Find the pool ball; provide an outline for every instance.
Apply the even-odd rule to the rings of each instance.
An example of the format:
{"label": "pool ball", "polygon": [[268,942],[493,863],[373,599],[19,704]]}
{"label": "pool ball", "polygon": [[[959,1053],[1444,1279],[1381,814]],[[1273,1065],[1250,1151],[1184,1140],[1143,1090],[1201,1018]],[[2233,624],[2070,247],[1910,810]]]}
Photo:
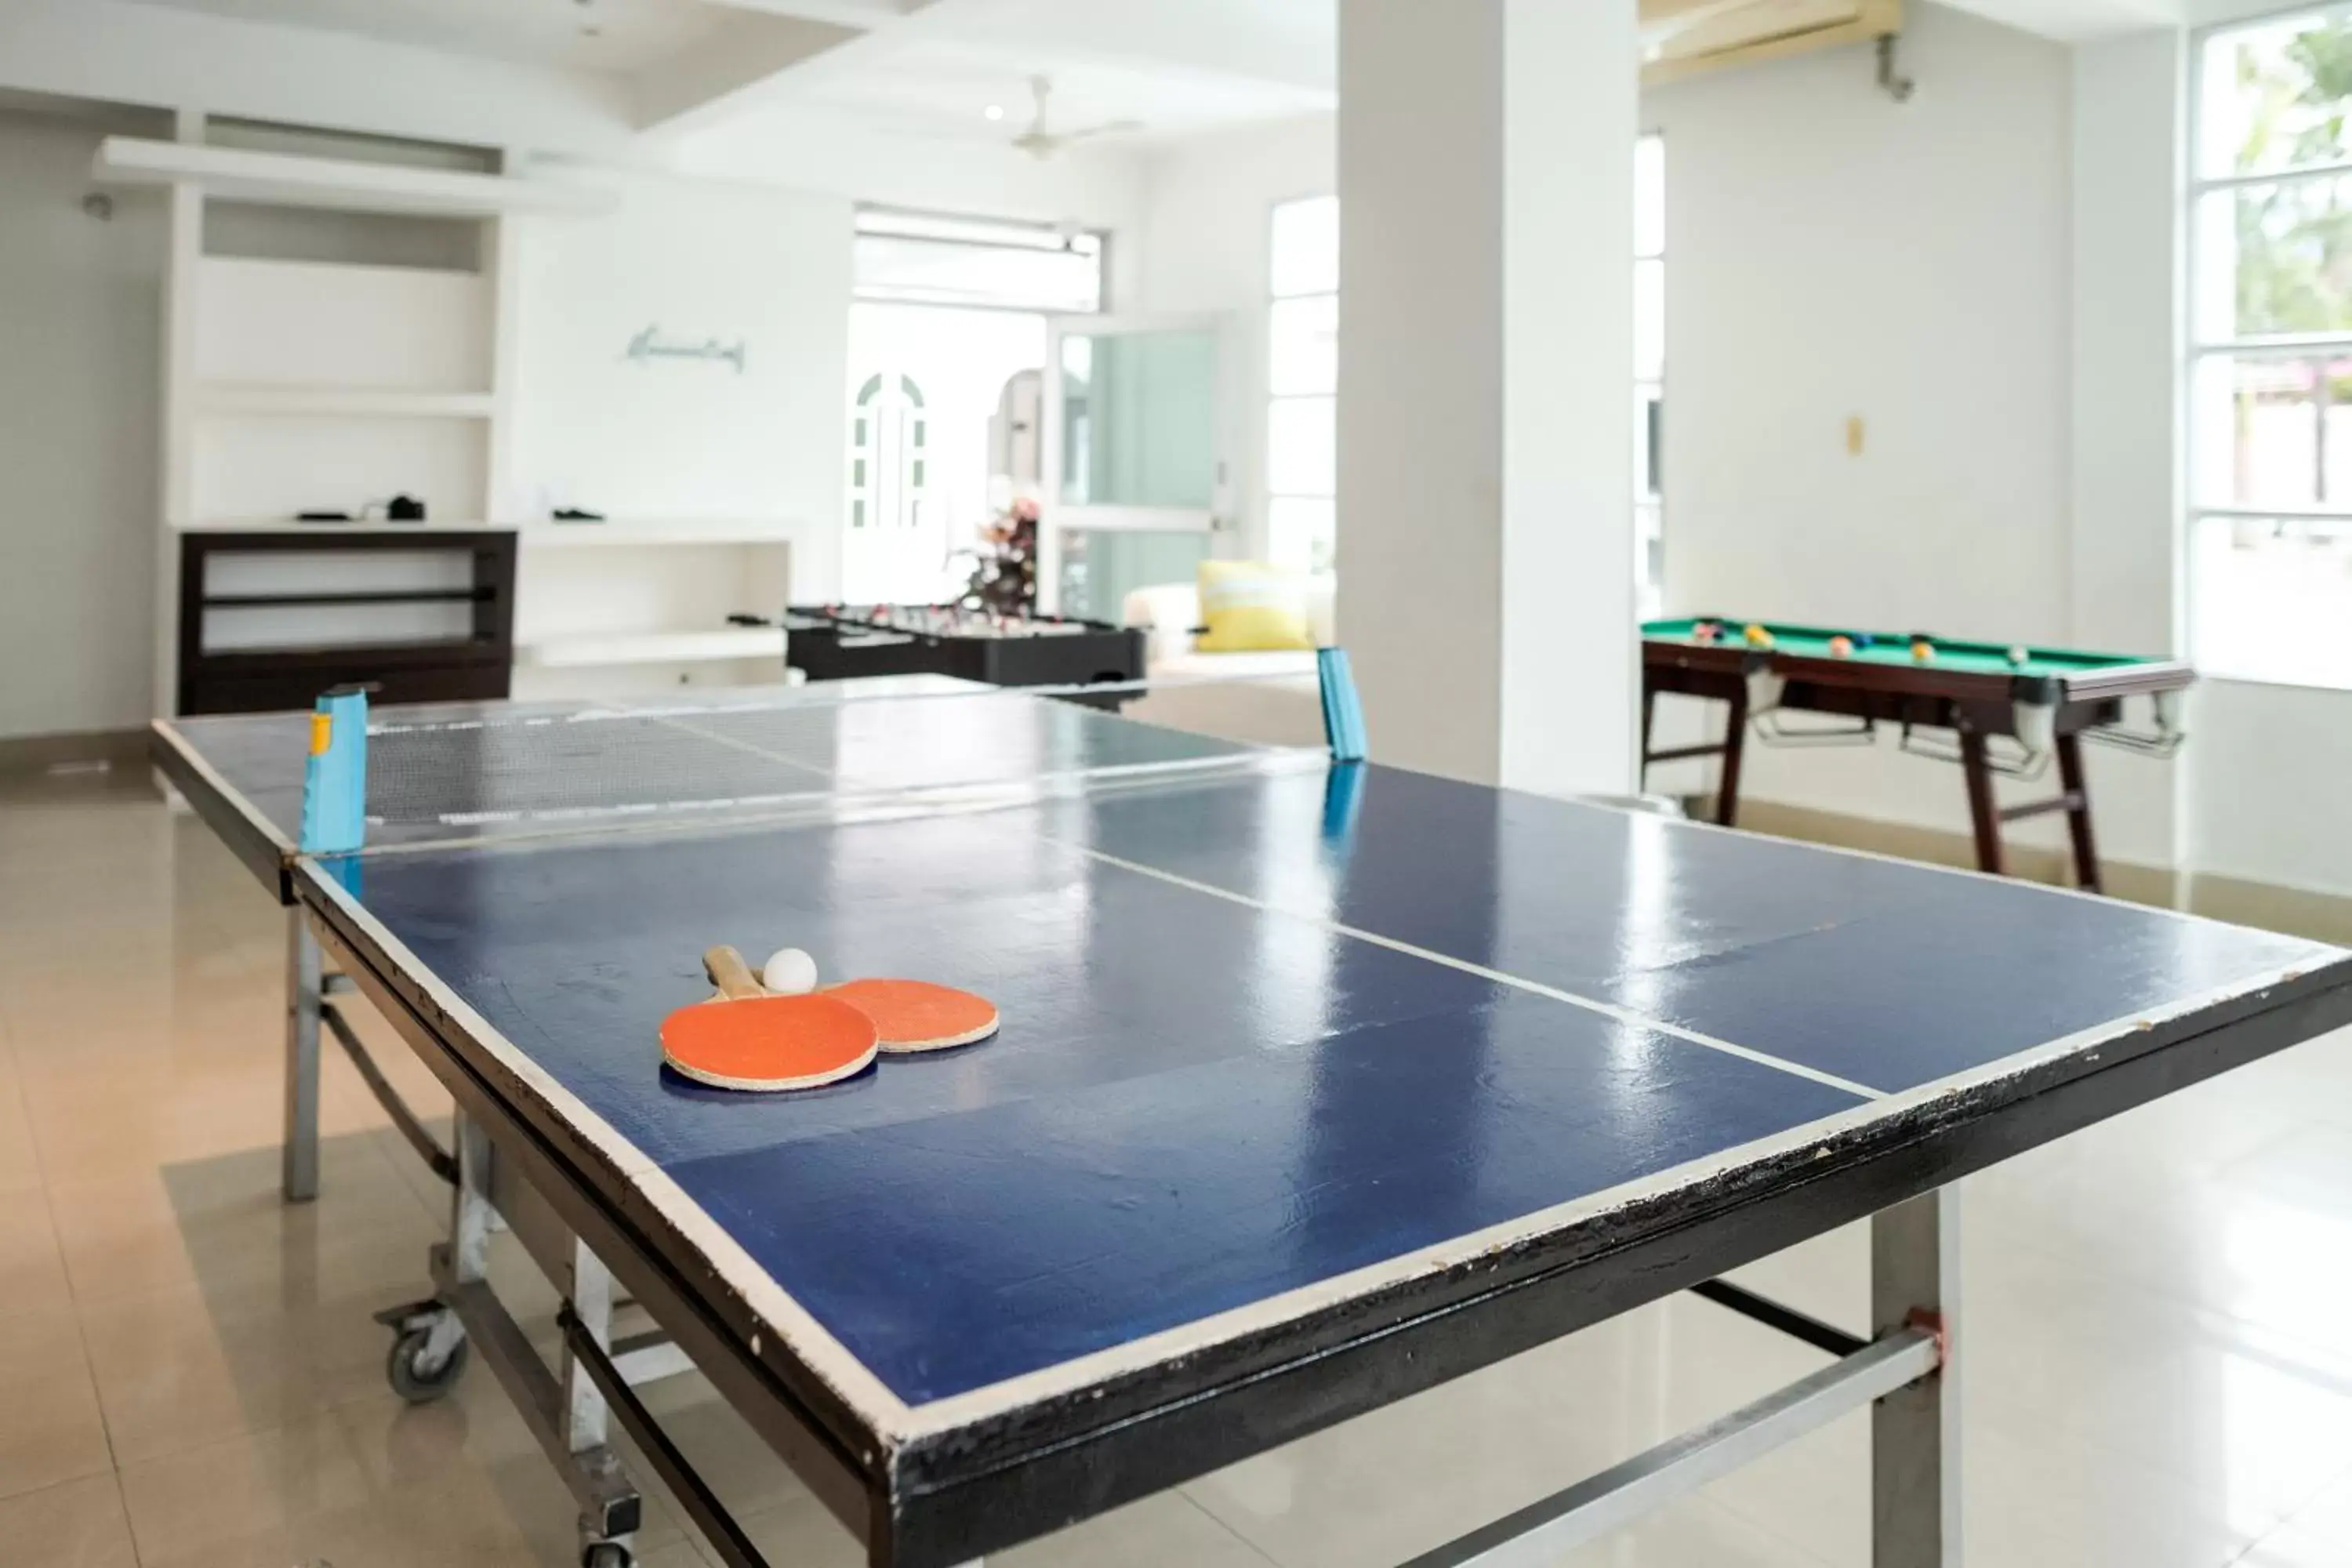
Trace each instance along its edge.
{"label": "pool ball", "polygon": [[1695,641],[1702,645],[1711,645],[1719,640],[1721,626],[1714,621],[1699,621],[1694,625],[1692,635]]}
{"label": "pool ball", "polygon": [[2008,662],[2013,666],[2021,667],[2029,662],[2030,655],[2029,649],[2021,645],[2011,647],[2007,653]]}
{"label": "pool ball", "polygon": [[1842,635],[1832,637],[1829,641],[1828,647],[1832,657],[1841,658],[1851,658],[1856,646],[1852,638]]}
{"label": "pool ball", "polygon": [[1874,634],[1861,633],[1855,635],[1853,640],[1857,647],[1864,649],[1874,647],[1877,638]]}
{"label": "pool ball", "polygon": [[1922,663],[1930,661],[1935,658],[1936,650],[1932,642],[1925,638],[1917,638],[1911,643],[1911,655],[1914,660]]}
{"label": "pool ball", "polygon": [[1769,649],[1774,644],[1773,635],[1761,625],[1751,624],[1745,627],[1744,637],[1749,647],[1760,649]]}

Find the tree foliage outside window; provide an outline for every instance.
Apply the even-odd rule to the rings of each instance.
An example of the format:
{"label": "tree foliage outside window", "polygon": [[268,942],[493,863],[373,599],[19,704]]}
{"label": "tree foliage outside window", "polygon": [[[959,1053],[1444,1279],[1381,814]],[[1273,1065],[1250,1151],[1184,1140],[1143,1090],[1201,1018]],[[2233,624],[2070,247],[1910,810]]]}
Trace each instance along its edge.
{"label": "tree foliage outside window", "polygon": [[[2240,334],[2335,331],[2352,324],[2352,176],[2243,187],[2236,199],[2237,277],[2235,318]],[[2291,36],[2267,47],[2244,43],[2234,49],[2235,81],[2243,116],[2242,135],[2232,162],[2236,174],[2299,169],[2346,162],[2347,108],[2352,108],[2352,16]]]}

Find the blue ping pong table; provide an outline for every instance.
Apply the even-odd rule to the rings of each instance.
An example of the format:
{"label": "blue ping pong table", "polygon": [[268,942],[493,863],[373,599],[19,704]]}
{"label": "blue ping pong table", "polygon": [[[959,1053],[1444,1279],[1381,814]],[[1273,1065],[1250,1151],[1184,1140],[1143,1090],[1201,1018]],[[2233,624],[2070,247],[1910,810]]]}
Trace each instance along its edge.
{"label": "blue ping pong table", "polygon": [[[435,1296],[395,1317],[394,1384],[427,1399],[477,1354],[501,1377],[579,1498],[584,1563],[625,1563],[638,1496],[607,1435],[617,1419],[727,1563],[761,1559],[634,1390],[690,1362],[887,1568],[947,1568],[1114,1508],[1679,1290],[1693,1289],[1820,1349],[1821,1370],[1781,1392],[1413,1560],[1414,1565],[1533,1563],[1854,1408],[1873,1408],[1875,1553],[1881,1568],[1958,1563],[1956,1179],[2129,1108],[2352,1021],[2352,953],[2165,911],[1306,753],[1228,745],[1036,696],[937,689],[778,693],[688,710],[514,706],[379,710],[371,725],[367,849],[312,858],[295,850],[306,715],[185,721],[156,727],[158,765],[292,911],[289,1151],[316,1068],[319,943],[454,1096],[452,1175],[451,1236],[432,1253]],[[999,1038],[797,1096],[730,1096],[666,1074],[656,1044],[663,1016],[708,994],[698,954],[716,942],[808,948],[829,975],[907,974],[981,991],[1003,1010]],[[1859,1331],[1811,1319],[1720,1279],[1742,1263],[1873,1215],[1873,1321]],[[561,1359],[541,1358],[486,1281],[485,1248],[503,1220],[562,1293]]]}

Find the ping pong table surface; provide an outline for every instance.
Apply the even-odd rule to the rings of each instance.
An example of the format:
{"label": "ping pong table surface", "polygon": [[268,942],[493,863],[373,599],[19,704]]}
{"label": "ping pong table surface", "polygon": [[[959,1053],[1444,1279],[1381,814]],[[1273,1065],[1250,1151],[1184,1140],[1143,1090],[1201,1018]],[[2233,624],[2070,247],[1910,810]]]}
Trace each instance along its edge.
{"label": "ping pong table surface", "polygon": [[[518,1163],[882,1563],[920,1568],[974,1558],[1373,1408],[1843,1225],[1932,1194],[1966,1173],[2352,1020],[2352,953],[2171,912],[1328,757],[1232,745],[1039,697],[919,689],[786,693],[677,710],[513,705],[378,710],[371,732],[369,849],[309,858],[296,848],[305,714],[159,723],[156,761]],[[659,1068],[660,1018],[707,993],[698,955],[719,942],[807,948],[828,976],[905,974],[979,991],[1003,1015],[998,1038],[804,1094],[751,1098],[696,1086]]]}

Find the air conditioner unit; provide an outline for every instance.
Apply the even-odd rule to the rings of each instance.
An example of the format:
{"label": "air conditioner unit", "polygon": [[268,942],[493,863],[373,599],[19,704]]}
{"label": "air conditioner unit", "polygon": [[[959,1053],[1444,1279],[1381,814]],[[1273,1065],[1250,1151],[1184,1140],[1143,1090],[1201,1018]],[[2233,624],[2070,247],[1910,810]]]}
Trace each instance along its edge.
{"label": "air conditioner unit", "polygon": [[1644,80],[1651,85],[1706,70],[1764,61],[1822,47],[1871,41],[1900,32],[1902,0],[1642,0],[1640,10]]}

